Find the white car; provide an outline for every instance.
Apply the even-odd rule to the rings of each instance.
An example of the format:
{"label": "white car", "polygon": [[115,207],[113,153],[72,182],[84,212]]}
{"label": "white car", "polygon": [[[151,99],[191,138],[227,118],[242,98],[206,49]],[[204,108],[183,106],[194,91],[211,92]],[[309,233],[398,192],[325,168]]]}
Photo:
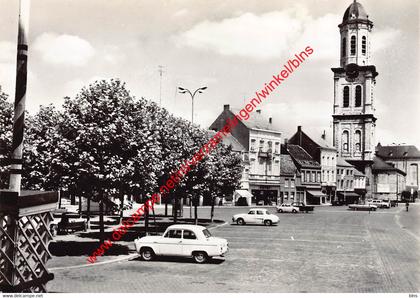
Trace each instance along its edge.
{"label": "white car", "polygon": [[243,225],[248,223],[251,224],[263,224],[267,226],[274,225],[272,224],[277,224],[279,221],[279,217],[268,212],[267,209],[259,208],[252,208],[254,209],[250,209],[248,213],[238,214],[237,214],[232,217],[232,221],[237,223],[238,224]]}
{"label": "white car", "polygon": [[348,205],[348,208],[355,211],[359,210],[372,211],[376,211],[378,207],[376,205],[366,204],[352,204]]}
{"label": "white car", "polygon": [[197,225],[184,225],[176,224],[168,227],[162,236],[146,236],[135,240],[135,246],[136,250],[145,261],[151,261],[156,255],[165,256],[177,256],[192,257],[198,263],[204,263],[210,258],[216,256],[223,256],[228,250],[228,240],[221,238],[213,237],[205,227]]}
{"label": "white car", "polygon": [[368,200],[367,199],[366,204],[370,205],[374,205],[378,207],[379,208],[390,208],[391,206],[390,207],[390,202],[385,202],[381,200],[377,199],[372,199],[374,200]]}
{"label": "white car", "polygon": [[299,212],[299,208],[300,207],[296,206],[286,203],[284,203],[279,206],[277,206],[277,212],[281,213],[286,212],[298,213]]}

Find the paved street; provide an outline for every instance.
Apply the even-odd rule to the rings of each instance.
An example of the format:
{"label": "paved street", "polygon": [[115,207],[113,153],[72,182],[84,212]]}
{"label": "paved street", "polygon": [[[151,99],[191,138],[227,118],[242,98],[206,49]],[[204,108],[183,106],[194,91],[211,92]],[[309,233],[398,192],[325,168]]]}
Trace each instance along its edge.
{"label": "paved street", "polygon": [[[165,258],[150,262],[144,262],[134,257],[128,260],[129,255],[122,255],[126,258],[120,261],[79,268],[61,269],[53,270],[56,278],[48,284],[49,290],[55,292],[307,292],[420,292],[420,236],[419,229],[420,204],[411,204],[408,214],[402,206],[370,213],[363,211],[349,211],[344,207],[318,207],[313,214],[279,214],[281,224],[271,227],[246,225],[240,226],[230,224],[231,215],[242,212],[248,208],[216,208],[216,217],[229,223],[210,230],[214,235],[225,238],[230,242],[230,250],[225,259],[215,259],[209,264],[196,264],[191,260]],[[56,257],[49,263],[49,267],[56,267],[67,262],[68,258],[79,259],[80,264],[86,264],[86,255],[79,257]],[[199,210],[202,216],[209,217],[210,210],[206,207]],[[103,260],[115,260],[122,256],[113,256]],[[130,244],[129,253],[134,253],[134,246]]]}

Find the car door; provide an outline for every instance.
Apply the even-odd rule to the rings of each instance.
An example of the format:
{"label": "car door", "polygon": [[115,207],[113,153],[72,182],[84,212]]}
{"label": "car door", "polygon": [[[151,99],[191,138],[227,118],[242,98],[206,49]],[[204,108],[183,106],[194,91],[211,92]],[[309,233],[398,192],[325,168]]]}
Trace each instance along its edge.
{"label": "car door", "polygon": [[183,230],[182,249],[182,254],[185,256],[191,256],[193,251],[198,250],[203,250],[203,247],[200,246],[200,240],[197,239],[197,236],[193,231],[186,229]]}
{"label": "car door", "polygon": [[265,212],[261,210],[257,210],[256,213],[256,223],[262,223],[264,222]]}
{"label": "car door", "polygon": [[291,212],[292,210],[292,208],[290,204],[284,204],[283,209],[284,212]]}
{"label": "car door", "polygon": [[183,254],[182,237],[182,230],[180,229],[169,229],[161,239],[159,242],[159,254],[164,255],[181,255]]}
{"label": "car door", "polygon": [[247,223],[256,223],[256,212],[255,210],[251,210],[251,212],[250,210],[246,216],[245,221]]}

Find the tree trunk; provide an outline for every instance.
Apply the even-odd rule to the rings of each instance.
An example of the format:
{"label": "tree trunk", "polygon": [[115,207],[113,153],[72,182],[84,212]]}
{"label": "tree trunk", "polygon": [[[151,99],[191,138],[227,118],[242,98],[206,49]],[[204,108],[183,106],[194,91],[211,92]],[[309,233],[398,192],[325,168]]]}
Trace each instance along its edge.
{"label": "tree trunk", "polygon": [[173,208],[172,206],[173,213],[174,223],[177,223],[177,213],[178,215],[177,208],[178,207],[177,200],[178,200],[176,196],[174,199]]}
{"label": "tree trunk", "polygon": [[121,189],[120,192],[120,215],[119,224],[121,224],[123,219],[123,215],[124,201],[124,193]]}
{"label": "tree trunk", "polygon": [[[169,216],[168,215],[168,197],[166,197],[165,200],[165,217]],[[162,201],[162,197],[161,195],[161,199]]]}
{"label": "tree trunk", "polygon": [[[147,200],[145,200],[145,209],[144,207],[145,213],[145,231],[146,235],[148,235],[149,225],[149,203],[148,205]],[[141,196],[144,197],[146,196]]]}
{"label": "tree trunk", "polygon": [[198,209],[199,197],[197,196],[196,200],[195,198],[194,211],[195,225],[198,225]]}
{"label": "tree trunk", "polygon": [[212,204],[211,205],[211,215],[210,213],[211,217],[211,222],[213,222],[214,214],[215,203],[215,199],[214,196],[211,200]]}
{"label": "tree trunk", "polygon": [[91,197],[89,194],[89,197],[87,199],[87,227],[90,228],[90,203]]}
{"label": "tree trunk", "polygon": [[70,202],[71,200],[70,204],[72,205],[75,205],[76,204],[75,199],[75,193],[72,192],[70,195]]}
{"label": "tree trunk", "polygon": [[82,214],[82,197],[80,193],[79,194],[78,198],[79,196],[79,204],[78,202],[79,206],[79,215],[81,218]]}
{"label": "tree trunk", "polygon": [[104,243],[105,238],[104,225],[104,218],[103,201],[103,195],[102,190],[99,195],[100,195],[99,206],[99,216],[100,234],[100,242],[101,244]]}

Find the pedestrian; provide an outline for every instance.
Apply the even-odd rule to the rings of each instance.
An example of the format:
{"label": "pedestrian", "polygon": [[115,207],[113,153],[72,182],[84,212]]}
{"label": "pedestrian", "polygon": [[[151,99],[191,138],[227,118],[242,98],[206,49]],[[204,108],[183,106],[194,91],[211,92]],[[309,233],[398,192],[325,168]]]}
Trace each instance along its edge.
{"label": "pedestrian", "polygon": [[409,205],[409,201],[407,199],[406,201],[406,205],[405,203],[406,207],[406,211],[408,212]]}

